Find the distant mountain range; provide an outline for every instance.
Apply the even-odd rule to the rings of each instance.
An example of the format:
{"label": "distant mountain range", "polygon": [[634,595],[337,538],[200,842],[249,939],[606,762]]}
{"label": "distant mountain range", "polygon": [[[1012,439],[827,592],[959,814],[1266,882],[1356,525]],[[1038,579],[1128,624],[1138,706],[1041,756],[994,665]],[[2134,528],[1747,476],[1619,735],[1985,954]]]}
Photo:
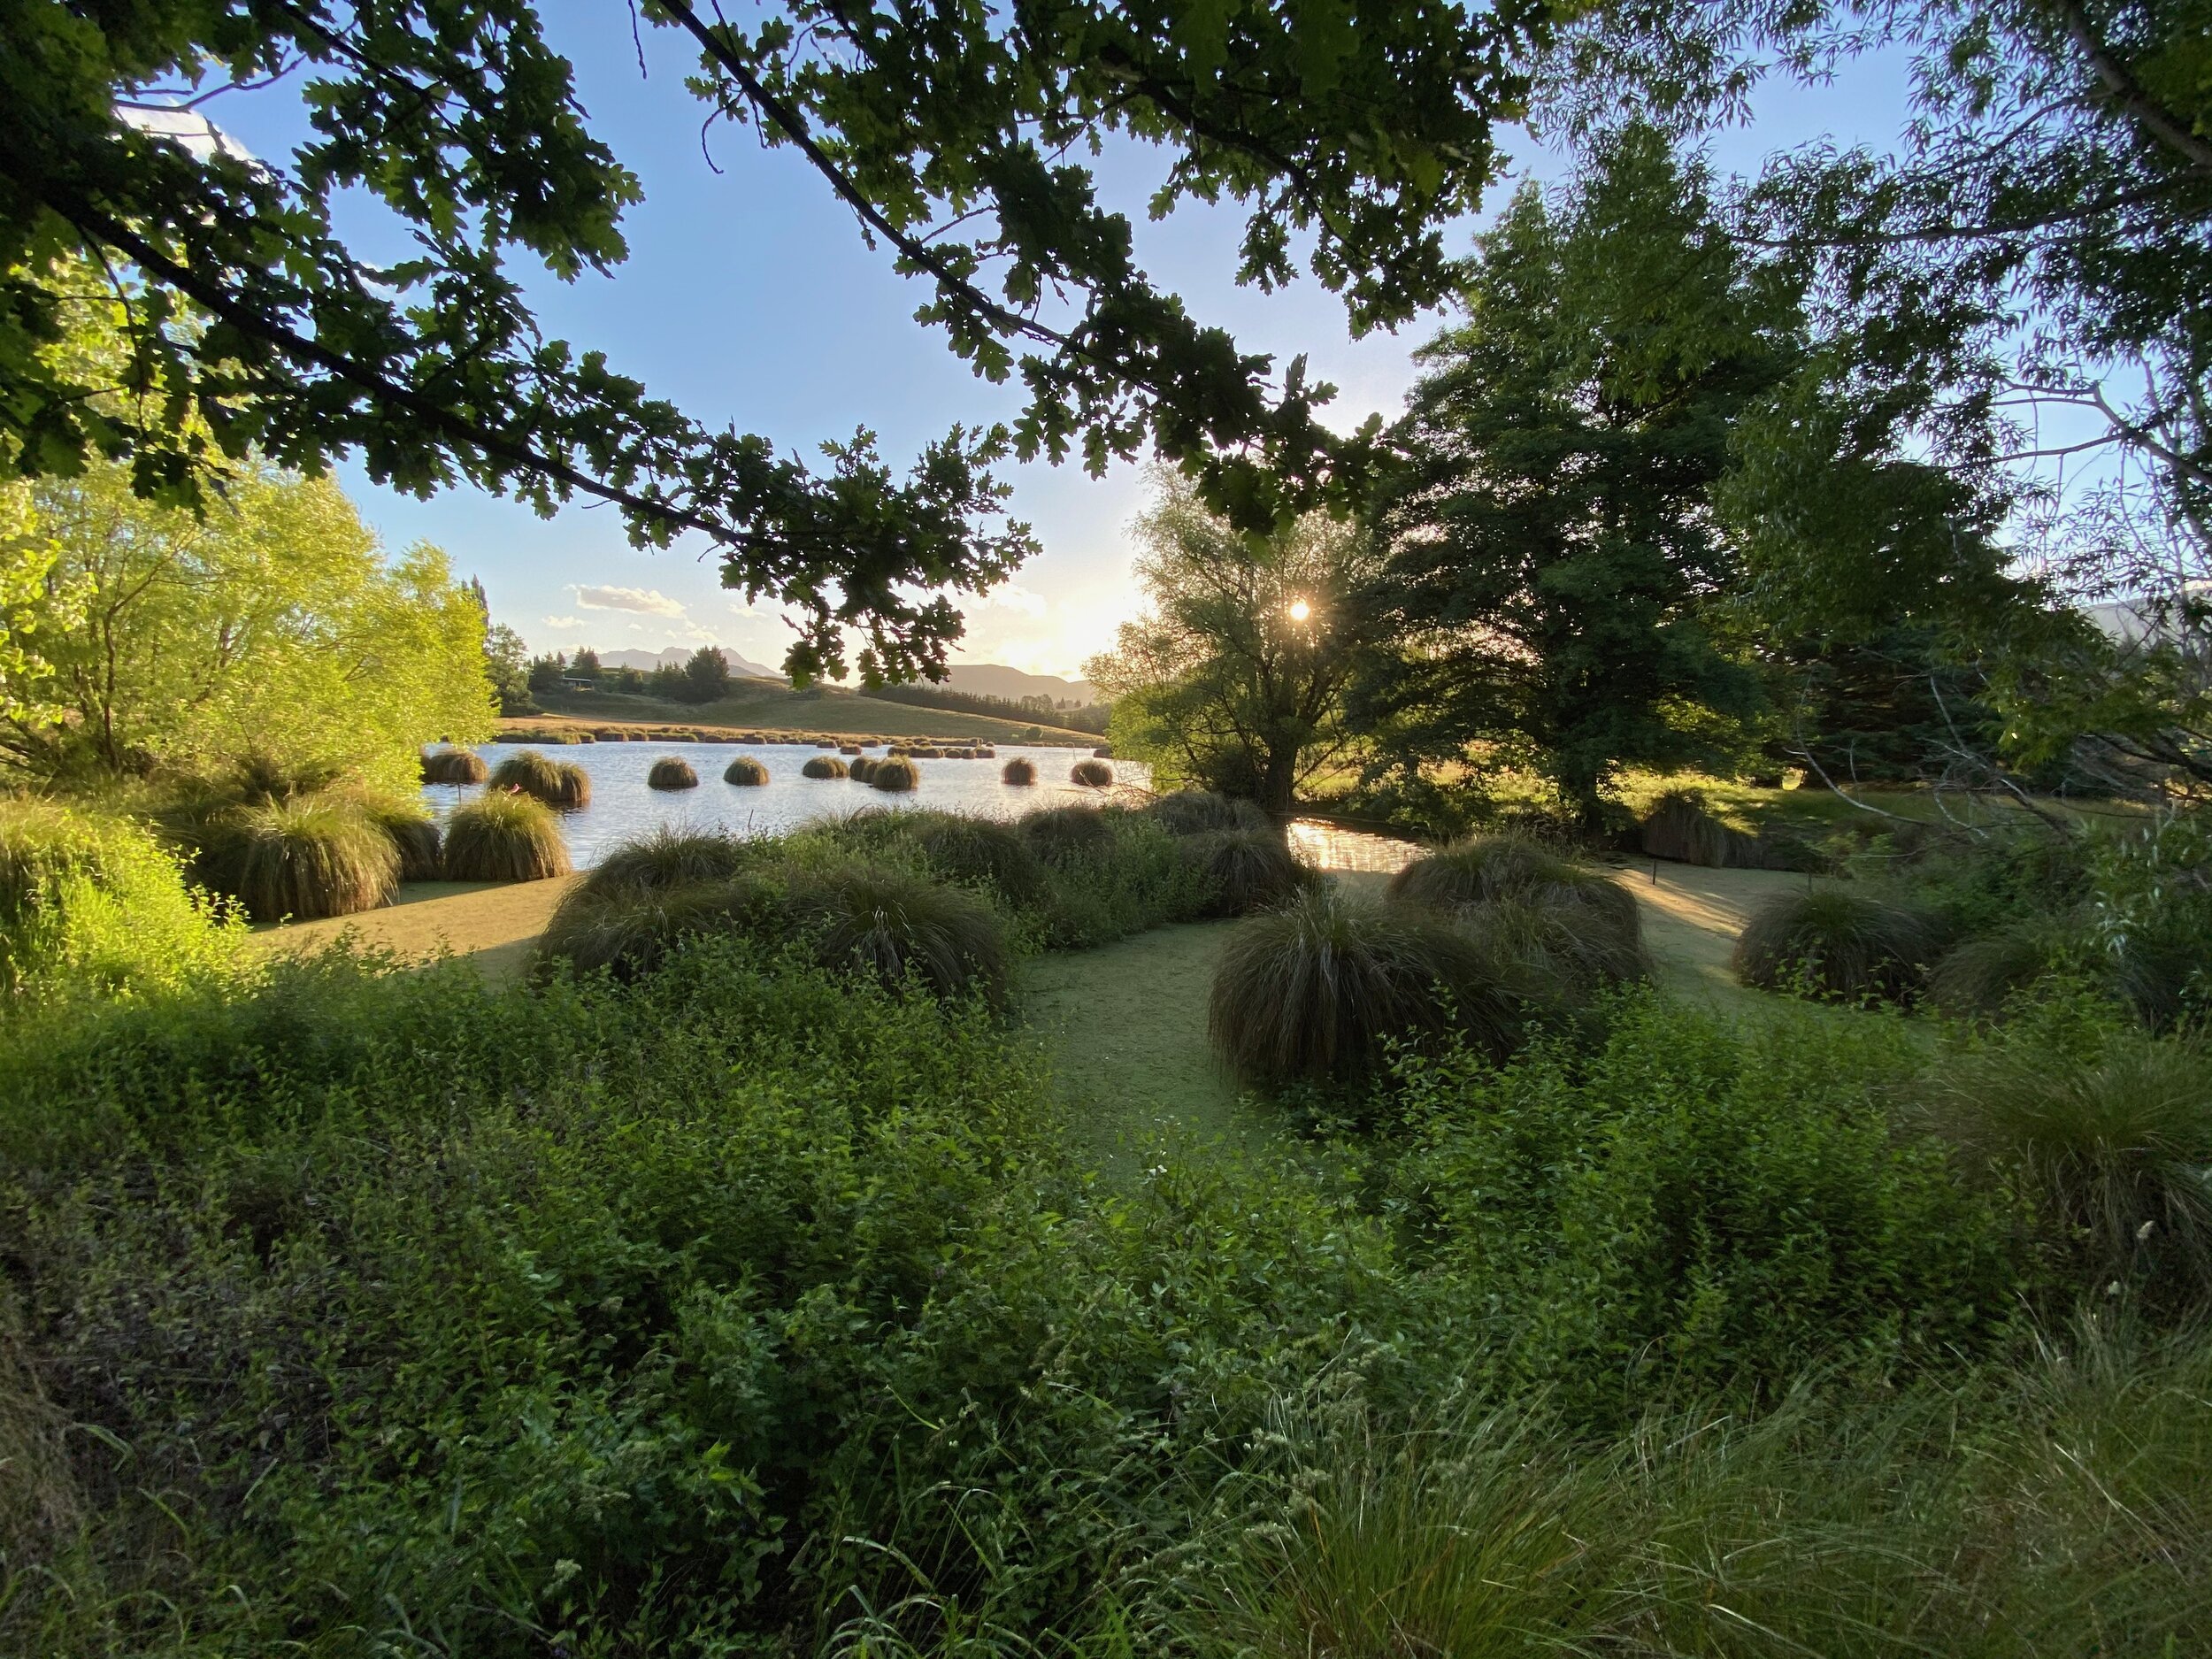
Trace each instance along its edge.
{"label": "distant mountain range", "polygon": [[1033,696],[1048,696],[1056,702],[1071,701],[1086,706],[1099,701],[1098,688],[1089,682],[1028,672],[1004,665],[957,664],[950,666],[947,687],[964,693],[1017,700]]}
{"label": "distant mountain range", "polygon": [[[688,660],[696,647],[672,646],[657,653],[638,649],[604,650],[598,654],[603,666],[630,668],[648,672],[666,664],[680,668]],[[757,664],[726,647],[717,647],[734,676],[781,680],[783,677],[778,670]]]}

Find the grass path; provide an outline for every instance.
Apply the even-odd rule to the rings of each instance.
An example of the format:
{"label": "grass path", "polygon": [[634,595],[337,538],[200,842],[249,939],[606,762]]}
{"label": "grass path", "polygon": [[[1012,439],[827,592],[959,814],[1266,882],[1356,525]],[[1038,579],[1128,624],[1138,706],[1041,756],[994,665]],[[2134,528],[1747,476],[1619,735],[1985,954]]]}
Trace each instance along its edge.
{"label": "grass path", "polygon": [[571,876],[526,883],[426,882],[404,884],[392,906],[351,916],[282,924],[254,929],[251,937],[257,948],[269,955],[306,955],[348,937],[370,951],[387,951],[409,962],[448,953],[470,958],[488,979],[503,979],[518,975],[558,902],[580,877]]}

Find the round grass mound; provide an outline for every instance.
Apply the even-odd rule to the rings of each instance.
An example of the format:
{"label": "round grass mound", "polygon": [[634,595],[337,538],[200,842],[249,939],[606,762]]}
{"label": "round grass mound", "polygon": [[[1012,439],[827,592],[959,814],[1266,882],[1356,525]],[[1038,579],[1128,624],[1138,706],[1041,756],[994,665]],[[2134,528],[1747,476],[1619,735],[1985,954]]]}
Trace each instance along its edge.
{"label": "round grass mound", "polygon": [[1084,787],[1101,787],[1110,786],[1114,780],[1114,774],[1110,765],[1097,758],[1087,758],[1078,762],[1071,768],[1070,778],[1071,782]]}
{"label": "round grass mound", "polygon": [[2146,1276],[2168,1300],[2200,1303],[2212,1291],[2212,1187],[2203,1173],[2212,1163],[2212,1060],[2200,1041],[2170,1041],[2128,1030],[2110,1033],[2085,1052],[2078,1041],[1996,1043],[1955,1056],[1931,1072],[1921,1110],[1928,1121],[2002,1187],[2027,1195],[2056,1249],[2073,1259],[2085,1284],[2100,1292],[2115,1280]]}
{"label": "round grass mound", "polygon": [[1923,989],[1927,963],[1936,955],[1934,929],[1921,915],[1839,886],[1805,893],[1789,893],[1770,901],[1755,912],[1739,937],[1732,963],[1742,982],[1765,989],[1801,990],[1821,998],[1855,1002],[1872,998],[1909,1002]]}
{"label": "round grass mound", "polygon": [[535,749],[525,749],[503,758],[492,771],[489,779],[490,787],[499,790],[521,793],[549,805],[554,805],[562,791],[560,764]]}
{"label": "round grass mound", "polygon": [[445,748],[426,756],[421,762],[421,777],[426,784],[457,785],[472,785],[485,782],[488,774],[488,767],[481,757],[469,749]]}
{"label": "round grass mound", "polygon": [[1449,918],[1411,907],[1359,902],[1332,882],[1304,889],[1286,905],[1248,920],[1232,935],[1217,968],[1210,1000],[1209,1033],[1214,1046],[1242,1080],[1263,1087],[1354,1078],[1378,1064],[1389,1041],[1456,1031],[1484,1051],[1501,1058],[1522,1045],[1532,1017],[1523,985],[1515,985],[1480,941]]}
{"label": "round grass mound", "polygon": [[1258,803],[1202,789],[1181,789],[1150,802],[1142,810],[1174,835],[1197,835],[1232,831],[1272,831],[1276,826]]}
{"label": "round grass mound", "polygon": [[805,872],[795,879],[789,907],[794,921],[812,938],[818,960],[833,970],[867,972],[893,987],[914,984],[949,1000],[975,994],[995,1006],[1002,1003],[1009,953],[1002,924],[988,905],[954,887],[864,864]]}
{"label": "round grass mound", "polygon": [[1652,965],[1642,942],[1640,919],[1631,902],[1624,916],[1610,910],[1592,907],[1578,891],[1554,886],[1460,911],[1461,920],[1492,953],[1494,960],[1546,988],[1564,987],[1582,997],[1606,987],[1649,979]]}
{"label": "round grass mound", "polygon": [[893,793],[910,792],[918,787],[919,780],[918,770],[910,759],[903,756],[893,756],[883,760],[872,768],[868,782],[875,788]]}
{"label": "round grass mound", "polygon": [[808,759],[802,767],[802,776],[810,780],[842,780],[848,776],[848,768],[842,760],[831,756],[818,755]]}
{"label": "round grass mound", "polygon": [[709,934],[769,931],[780,916],[781,890],[772,879],[754,871],[664,887],[593,887],[590,878],[563,899],[538,942],[535,961],[540,972],[563,962],[580,974],[604,971],[627,981],[659,967],[687,939]]}
{"label": "round grass mound", "polygon": [[1536,887],[1576,881],[1585,872],[1532,836],[1509,833],[1466,838],[1410,863],[1393,877],[1388,888],[1391,898],[1444,910],[1522,896]]}
{"label": "round grass mound", "polygon": [[442,875],[441,835],[434,818],[417,801],[373,797],[363,803],[368,817],[393,842],[400,858],[399,879],[403,882],[435,880]]}
{"label": "round grass mound", "polygon": [[1229,829],[1184,837],[1180,841],[1186,859],[1204,876],[1214,895],[1206,913],[1217,916],[1242,916],[1282,903],[1299,892],[1307,874],[1291,853],[1282,834],[1272,830]]}
{"label": "round grass mound", "polygon": [[733,759],[724,771],[724,781],[728,784],[741,787],[759,787],[768,785],[771,775],[764,763],[754,757],[741,756]]}
{"label": "round grass mound", "polygon": [[448,879],[457,880],[526,881],[568,874],[572,866],[557,818],[545,804],[525,794],[494,790],[457,809],[447,821],[443,860]]}
{"label": "round grass mound", "polygon": [[877,758],[862,755],[853,759],[848,765],[847,773],[849,780],[864,784],[872,781],[876,768],[882,763]]}
{"label": "round grass mound", "polygon": [[647,834],[617,845],[578,884],[577,894],[598,897],[668,891],[683,887],[730,879],[752,862],[747,844],[720,831],[686,829],[664,825]]}
{"label": "round grass mound", "polygon": [[1007,761],[1002,768],[1002,781],[1007,785],[1018,786],[1033,786],[1037,782],[1038,773],[1034,762],[1025,757],[1017,757]]}
{"label": "round grass mound", "polygon": [[1112,839],[1112,826],[1102,810],[1094,805],[1071,804],[1048,808],[1023,815],[1017,826],[1044,859],[1056,864],[1071,862],[1105,847]]}
{"label": "round grass mound", "polygon": [[2079,928],[2064,918],[2043,916],[2019,917],[1964,941],[1942,955],[1929,972],[1928,988],[1931,1000],[1943,1013],[1960,1018],[1993,1018],[2023,991],[2065,964],[2078,946]]}
{"label": "round grass mound", "polygon": [[941,811],[902,811],[895,814],[897,831],[910,842],[933,871],[947,879],[990,886],[1018,905],[1033,901],[1046,887],[1046,872],[1041,858],[1016,826],[1002,821]]}
{"label": "round grass mound", "polygon": [[648,771],[647,782],[649,788],[671,792],[697,787],[699,781],[697,773],[688,761],[680,757],[665,756],[654,760]]}
{"label": "round grass mound", "polygon": [[400,849],[357,803],[326,795],[303,795],[243,807],[228,816],[227,832],[209,864],[219,885],[239,901],[253,921],[304,919],[357,913],[388,904],[396,895],[402,864]]}

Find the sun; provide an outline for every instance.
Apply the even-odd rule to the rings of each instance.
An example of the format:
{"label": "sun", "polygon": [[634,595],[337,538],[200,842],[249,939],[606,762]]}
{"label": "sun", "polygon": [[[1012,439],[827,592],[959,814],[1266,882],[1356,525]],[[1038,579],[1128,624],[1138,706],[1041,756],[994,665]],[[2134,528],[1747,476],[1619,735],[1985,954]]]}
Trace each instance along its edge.
{"label": "sun", "polygon": [[1301,598],[1293,601],[1287,608],[1287,614],[1293,621],[1302,623],[1309,619],[1311,614],[1311,608],[1304,599]]}

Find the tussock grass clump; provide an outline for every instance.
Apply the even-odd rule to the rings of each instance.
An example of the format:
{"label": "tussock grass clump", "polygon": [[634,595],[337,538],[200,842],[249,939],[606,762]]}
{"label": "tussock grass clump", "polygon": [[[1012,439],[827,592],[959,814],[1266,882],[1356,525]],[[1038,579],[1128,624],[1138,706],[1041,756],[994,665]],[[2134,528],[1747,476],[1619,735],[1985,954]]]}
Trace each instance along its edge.
{"label": "tussock grass clump", "polygon": [[499,790],[521,793],[549,805],[555,805],[561,792],[560,764],[534,749],[525,749],[503,758],[490,774],[490,787]]}
{"label": "tussock grass clump", "polygon": [[2212,1291],[2212,1062],[2200,1041],[2164,1039],[2132,1031],[2108,1033],[2093,1043],[2040,1041],[2035,1033],[1957,1056],[1932,1073],[1924,1103],[1928,1119],[1975,1164],[2028,1196],[2092,1288],[2137,1275],[2163,1281],[2158,1289],[2195,1302]]}
{"label": "tussock grass clump", "polygon": [[364,802],[364,810],[374,824],[392,841],[400,856],[399,879],[404,882],[436,880],[442,873],[441,854],[442,838],[435,819],[419,801],[373,797]]}
{"label": "tussock grass clump", "polygon": [[881,764],[879,759],[863,755],[850,761],[848,767],[848,778],[851,780],[865,784],[872,780],[876,769]]}
{"label": "tussock grass clump", "polygon": [[918,786],[919,772],[909,757],[895,755],[885,759],[872,768],[868,781],[872,787],[887,792],[899,793],[913,791]]}
{"label": "tussock grass clump", "polygon": [[756,933],[772,929],[779,917],[783,890],[771,879],[758,872],[730,872],[718,878],[664,886],[593,887],[590,877],[558,905],[537,947],[536,964],[540,971],[562,961],[581,974],[605,970],[619,979],[631,980],[658,967],[688,938],[725,933]]}
{"label": "tussock grass clump", "polygon": [[1101,787],[1110,786],[1114,780],[1112,767],[1098,758],[1087,758],[1077,762],[1070,771],[1071,782],[1086,787]]}
{"label": "tussock grass clump", "polygon": [[1410,863],[1392,878],[1388,890],[1393,899],[1441,909],[1452,909],[1525,896],[1540,888],[1576,884],[1590,879],[1587,872],[1531,835],[1509,833],[1469,837]]}
{"label": "tussock grass clump", "polygon": [[1216,895],[1209,912],[1221,916],[1240,916],[1279,904],[1293,896],[1304,882],[1307,874],[1292,855],[1283,836],[1271,827],[1263,830],[1229,829],[1184,837],[1180,843],[1186,858],[1202,873]]}
{"label": "tussock grass clump", "polygon": [[1821,997],[1848,1001],[1873,998],[1908,1002],[1923,989],[1927,964],[1935,953],[1935,930],[1920,914],[1838,886],[1776,897],[1755,914],[1740,936],[1732,961],[1743,983],[1766,989],[1801,988]]}
{"label": "tussock grass clump", "polygon": [[720,831],[684,829],[664,825],[649,833],[618,845],[578,884],[577,893],[597,897],[666,891],[690,885],[730,879],[753,861],[747,844]]}
{"label": "tussock grass clump", "polygon": [[1676,789],[1659,795],[1637,826],[1638,846],[1648,856],[1703,867],[1729,868],[1758,868],[1767,862],[1758,839],[1724,822],[1710,810],[1704,796],[1695,790]]}
{"label": "tussock grass clump", "polygon": [[948,812],[899,813],[901,830],[933,871],[950,879],[991,885],[1017,905],[1029,903],[1041,893],[1046,882],[1045,866],[1015,824]]}
{"label": "tussock grass clump", "polygon": [[1211,1042],[1242,1079],[1263,1087],[1355,1077],[1375,1065],[1389,1040],[1459,1031],[1478,1048],[1502,1057],[1523,1041],[1529,1013],[1521,992],[1478,940],[1452,921],[1410,906],[1360,902],[1333,883],[1305,889],[1288,904],[1248,921],[1231,938],[1217,972],[1210,997],[1209,1027]]}
{"label": "tussock grass clump", "polygon": [[357,804],[326,795],[306,795],[241,808],[227,817],[227,831],[209,864],[221,888],[234,895],[257,923],[356,914],[390,902],[400,879],[401,853],[395,842]]}
{"label": "tussock grass clump", "polygon": [[848,770],[842,760],[828,756],[816,756],[806,760],[802,768],[802,776],[810,780],[841,780],[847,777]]}
{"label": "tussock grass clump", "polygon": [[1640,920],[1632,904],[1624,914],[1588,906],[1572,889],[1551,888],[1520,898],[1502,900],[1462,911],[1464,923],[1502,964],[1511,964],[1540,982],[1555,982],[1585,995],[1608,987],[1648,979],[1652,965],[1641,941]]}
{"label": "tussock grass clump", "polygon": [[568,874],[572,866],[557,818],[545,804],[525,794],[493,790],[457,810],[446,824],[444,868],[449,880],[526,881]]}
{"label": "tussock grass clump", "polygon": [[697,787],[699,781],[697,773],[688,761],[680,757],[665,756],[655,760],[649,767],[647,779],[649,787],[656,790],[671,792]]}
{"label": "tussock grass clump", "polygon": [[1099,808],[1087,805],[1071,804],[1048,808],[1025,814],[1018,822],[1018,827],[1047,862],[1063,864],[1103,849],[1112,841],[1112,824]]}
{"label": "tussock grass clump", "polygon": [[488,767],[483,758],[472,750],[446,747],[426,756],[421,764],[421,774],[425,783],[446,785],[472,785],[485,782],[488,774]]}
{"label": "tussock grass clump", "polygon": [[870,972],[890,986],[913,982],[946,999],[977,995],[994,1006],[1003,1001],[1008,950],[1002,925],[988,906],[957,889],[872,865],[853,865],[803,873],[795,879],[790,902],[792,918],[813,937],[818,960],[833,970]]}
{"label": "tussock grass clump", "polygon": [[1277,827],[1265,811],[1253,801],[1233,798],[1209,790],[1191,788],[1174,791],[1148,803],[1142,810],[1173,835],[1197,835],[1232,831],[1270,832]]}
{"label": "tussock grass clump", "polygon": [[1037,782],[1038,772],[1034,763],[1026,757],[1017,757],[1007,761],[1002,769],[1002,781],[1007,785],[1018,786],[1033,786]]}
{"label": "tussock grass clump", "polygon": [[769,784],[770,775],[764,763],[751,756],[740,756],[729,764],[723,773],[726,783],[741,787],[760,787]]}
{"label": "tussock grass clump", "polygon": [[1532,837],[1509,833],[1471,838],[1415,862],[1394,876],[1388,891],[1397,901],[1455,911],[1509,953],[1539,966],[1556,968],[1580,988],[1647,975],[1640,915],[1632,894],[1603,874],[1576,864]]}
{"label": "tussock grass clump", "polygon": [[2079,947],[2080,929],[2066,918],[2045,916],[2019,917],[1961,942],[1944,954],[1930,971],[1928,987],[1931,999],[1944,1013],[1961,1018],[1985,1018],[1998,1015],[2016,996],[2065,964]]}
{"label": "tussock grass clump", "polygon": [[856,743],[849,742],[838,744],[839,754],[849,757],[861,756],[862,747]]}

